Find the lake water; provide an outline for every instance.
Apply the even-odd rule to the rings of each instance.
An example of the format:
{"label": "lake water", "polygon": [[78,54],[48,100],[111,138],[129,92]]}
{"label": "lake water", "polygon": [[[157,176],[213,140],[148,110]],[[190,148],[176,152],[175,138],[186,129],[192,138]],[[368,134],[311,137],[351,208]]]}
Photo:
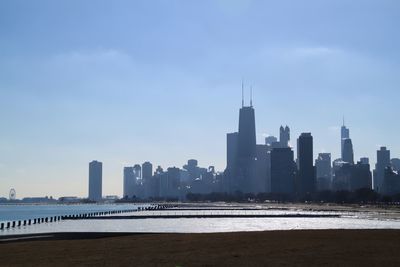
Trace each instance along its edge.
{"label": "lake water", "polygon": [[148,206],[146,205],[124,204],[85,204],[63,205],[0,205],[0,222],[22,220],[38,218],[54,216],[73,215],[78,214],[82,214],[92,212],[98,212],[120,210],[136,209],[140,206]]}
{"label": "lake water", "polygon": [[[143,211],[119,215],[121,219],[72,220],[68,220],[34,225],[17,227],[0,231],[0,235],[8,235],[57,232],[129,232],[152,233],[202,233],[225,232],[281,230],[312,229],[400,229],[400,218],[382,219],[378,214],[372,215],[368,213],[358,212],[318,211],[297,210],[293,209],[271,210],[214,210],[199,210],[181,211],[177,210],[149,211]],[[0,216],[1,220],[36,218],[46,215],[50,216],[112,210],[135,209],[137,205],[129,204],[125,205],[45,205],[4,207],[0,205]],[[316,215],[339,215],[339,218],[284,218],[179,218],[167,219],[163,218],[155,219],[125,219],[124,215],[144,216],[149,215],[174,215],[177,214],[238,214],[255,215],[260,214],[284,216],[293,214]],[[29,218],[32,214],[36,215]]]}

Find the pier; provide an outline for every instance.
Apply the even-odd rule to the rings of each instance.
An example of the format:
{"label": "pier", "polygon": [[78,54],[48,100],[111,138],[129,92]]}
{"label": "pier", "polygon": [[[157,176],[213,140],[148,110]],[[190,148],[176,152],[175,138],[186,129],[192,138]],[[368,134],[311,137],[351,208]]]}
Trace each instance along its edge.
{"label": "pier", "polygon": [[72,220],[100,218],[116,217],[115,215],[119,214],[123,214],[141,211],[151,211],[162,210],[175,207],[173,205],[151,204],[150,206],[144,207],[139,207],[135,209],[114,210],[97,212],[93,212],[72,214],[65,215],[49,216],[37,218],[33,218],[21,220],[6,221],[0,223],[0,231],[10,230],[14,228],[27,227],[31,225],[46,223],[51,223],[60,221],[65,220]]}

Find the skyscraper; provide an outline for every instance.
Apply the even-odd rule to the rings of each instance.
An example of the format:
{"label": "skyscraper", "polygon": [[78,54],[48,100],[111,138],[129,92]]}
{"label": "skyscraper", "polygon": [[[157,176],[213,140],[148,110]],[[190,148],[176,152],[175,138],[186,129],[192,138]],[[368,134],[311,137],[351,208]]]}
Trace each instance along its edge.
{"label": "skyscraper", "polygon": [[271,146],[279,141],[278,140],[275,136],[268,136],[266,137],[265,138],[265,144],[269,146]]}
{"label": "skyscraper", "polygon": [[269,136],[265,138],[265,143],[267,148],[266,163],[267,175],[266,184],[265,188],[267,193],[271,192],[271,153],[274,148],[276,148],[280,147],[280,144],[275,136]]}
{"label": "skyscraper", "polygon": [[280,146],[284,148],[289,146],[290,136],[290,130],[288,126],[285,127],[285,129],[282,125],[280,128],[280,138],[279,143],[280,141]]}
{"label": "skyscraper", "polygon": [[381,147],[377,152],[377,164],[376,162],[373,178],[373,183],[374,187],[373,189],[378,192],[380,192],[380,188],[381,188],[386,167],[390,166],[391,162],[390,161],[390,151],[389,149],[388,151],[386,147]]}
{"label": "skyscraper", "polygon": [[342,160],[345,162],[352,164],[354,164],[354,155],[352,141],[350,138],[345,138],[347,139],[342,139],[343,143],[342,152]]}
{"label": "skyscraper", "polygon": [[363,164],[369,164],[369,158],[367,157],[363,157],[361,158],[360,159],[360,163]]}
{"label": "skyscraper", "polygon": [[135,194],[134,190],[136,182],[135,172],[133,167],[124,167],[123,172],[123,197],[125,197],[132,198]]}
{"label": "skyscraper", "polygon": [[145,182],[148,178],[149,180],[152,176],[153,169],[153,165],[149,162],[144,162],[142,165],[142,178]]}
{"label": "skyscraper", "polygon": [[329,153],[319,153],[318,157],[315,161],[316,174],[317,184],[317,191],[330,190],[331,188],[332,175],[331,154]]}
{"label": "skyscraper", "polygon": [[142,172],[141,165],[137,164],[136,164],[133,166],[135,173],[137,179],[141,179],[142,177]]}
{"label": "skyscraper", "polygon": [[144,190],[144,197],[147,198],[153,196],[154,196],[154,192],[153,187],[154,187],[154,183],[152,183],[153,169],[153,165],[149,162],[144,162],[142,165],[142,179]]}
{"label": "skyscraper", "polygon": [[235,133],[228,133],[227,136],[227,169],[228,169],[232,170],[235,166],[237,157],[238,139],[238,132],[233,132]]}
{"label": "skyscraper", "polygon": [[313,165],[313,138],[311,133],[302,133],[297,141],[298,168],[298,180],[296,185],[298,188],[298,192],[302,195],[315,192],[316,188],[315,169]]}
{"label": "skyscraper", "polygon": [[266,192],[266,189],[268,165],[267,161],[268,159],[267,155],[268,153],[268,149],[267,145],[258,144],[256,147],[257,156],[256,163],[256,171],[255,180],[253,183],[254,193],[262,193]]}
{"label": "skyscraper", "polygon": [[344,154],[344,141],[345,139],[349,139],[350,137],[350,133],[349,129],[345,126],[344,117],[343,120],[343,124],[341,128],[341,154],[342,160],[344,156],[343,152]]}
{"label": "skyscraper", "polygon": [[295,169],[294,154],[291,148],[288,147],[284,148],[274,148],[271,152],[271,193],[275,193],[288,194],[290,195],[294,193],[295,189]]}
{"label": "skyscraper", "polygon": [[400,159],[398,158],[395,158],[391,159],[391,165],[393,170],[399,172],[400,170]]}
{"label": "skyscraper", "polygon": [[251,104],[250,106],[244,106],[240,109],[239,118],[238,145],[237,143],[237,159],[236,163],[235,174],[234,191],[239,190],[245,192],[253,192],[254,187],[253,189],[250,182],[254,180],[255,172],[256,148],[256,140],[255,117],[255,112]]}
{"label": "skyscraper", "polygon": [[88,195],[89,200],[94,201],[101,201],[102,199],[102,163],[97,161],[93,161],[89,163],[89,197]]}
{"label": "skyscraper", "polygon": [[335,176],[332,187],[336,191],[343,191],[341,190],[350,191],[355,191],[359,189],[372,189],[372,177],[369,164],[366,164],[359,162],[356,165],[352,164],[343,162],[343,165],[335,171]]}

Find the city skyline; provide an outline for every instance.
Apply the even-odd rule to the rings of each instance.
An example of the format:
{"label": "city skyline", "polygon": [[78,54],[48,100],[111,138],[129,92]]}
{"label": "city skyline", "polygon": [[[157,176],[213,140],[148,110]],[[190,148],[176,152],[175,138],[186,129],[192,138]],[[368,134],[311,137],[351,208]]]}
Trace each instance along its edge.
{"label": "city skyline", "polygon": [[[385,145],[394,157],[400,156],[399,125],[395,123],[400,96],[399,55],[397,49],[400,39],[397,33],[399,3],[392,1],[334,2],[322,6],[316,1],[292,4],[250,1],[206,1],[190,5],[177,1],[162,3],[155,9],[142,2],[131,3],[117,2],[110,11],[106,2],[91,3],[61,2],[57,8],[48,1],[21,4],[4,1],[0,5],[0,32],[6,42],[0,42],[0,119],[3,123],[0,144],[0,196],[6,197],[11,188],[16,188],[18,197],[52,195],[57,197],[67,195],[87,196],[87,163],[95,159],[103,162],[103,195],[121,195],[123,167],[150,161],[154,165],[182,167],[188,159],[196,158],[201,166],[214,165],[219,172],[226,167],[226,133],[237,130],[237,110],[240,105],[240,81],[244,79],[246,90],[253,86],[253,103],[256,110],[257,143],[262,143],[267,134],[279,137],[279,126],[290,126],[291,144],[296,152],[296,139],[302,132],[311,132],[314,140],[314,161],[321,152],[331,153],[333,161],[341,156],[340,131],[342,115],[346,116],[346,126],[350,128],[355,162],[362,157],[369,157],[371,168],[376,162],[376,150]],[[84,19],[89,9],[94,14],[90,22]],[[147,25],[147,31],[140,29],[143,24]]]}

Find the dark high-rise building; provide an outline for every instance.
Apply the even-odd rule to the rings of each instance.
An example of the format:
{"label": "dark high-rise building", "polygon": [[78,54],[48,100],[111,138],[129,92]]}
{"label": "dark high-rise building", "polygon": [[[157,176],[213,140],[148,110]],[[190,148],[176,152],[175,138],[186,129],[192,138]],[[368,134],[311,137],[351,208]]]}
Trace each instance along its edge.
{"label": "dark high-rise building", "polygon": [[384,171],[384,175],[380,192],[385,195],[390,196],[400,194],[400,173],[399,173],[395,171],[390,167],[386,167]]}
{"label": "dark high-rise building", "polygon": [[317,184],[317,190],[320,191],[329,190],[331,189],[332,171],[331,158],[331,154],[329,153],[319,153],[318,157],[315,161],[316,174]]}
{"label": "dark high-rise building", "polygon": [[349,139],[350,137],[350,133],[349,129],[345,126],[344,118],[343,120],[343,124],[341,128],[341,156],[343,160],[344,146],[344,141],[345,139]]}
{"label": "dark high-rise building", "polygon": [[352,142],[350,138],[347,138],[342,140],[343,142],[342,159],[345,162],[352,164],[354,164],[354,155]]}
{"label": "dark high-rise building", "polygon": [[153,173],[152,174],[153,170],[153,165],[149,162],[144,162],[142,165],[142,179],[145,180],[146,180],[152,177]]}
{"label": "dark high-rise building", "polygon": [[360,158],[360,163],[363,164],[369,164],[369,158],[365,157],[361,157],[363,158]]}
{"label": "dark high-rise building", "polygon": [[179,168],[175,167],[171,167],[167,169],[167,197],[175,198],[179,198],[180,180],[181,171]]}
{"label": "dark high-rise building", "polygon": [[274,148],[271,152],[271,193],[293,194],[295,190],[295,175],[296,171],[294,159],[294,154],[291,148],[287,147],[285,148]]}
{"label": "dark high-rise building", "polygon": [[302,195],[315,192],[316,188],[315,169],[313,165],[313,138],[311,133],[302,133],[298,139],[297,142],[298,179],[296,185],[298,189],[299,194]]}
{"label": "dark high-rise building", "polygon": [[244,107],[240,108],[239,119],[238,144],[238,149],[237,153],[239,159],[249,159],[254,160],[256,156],[256,139],[255,116],[255,112],[252,106]]}
{"label": "dark high-rise building", "polygon": [[278,142],[278,139],[274,136],[268,136],[266,137],[265,138],[265,144],[269,146],[272,146],[273,144]]}
{"label": "dark high-rise building", "polygon": [[142,181],[144,189],[144,197],[147,198],[152,196],[154,190],[152,190],[152,187],[155,185],[152,183],[153,171],[153,165],[149,162],[144,162],[142,165]]}
{"label": "dark high-rise building", "polygon": [[372,174],[371,172],[369,163],[367,163],[359,161],[357,164],[353,166],[352,178],[350,184],[350,190],[353,191],[360,189],[372,189]]}
{"label": "dark high-rise building", "polygon": [[228,133],[227,136],[227,168],[230,169],[234,169],[234,168],[236,164],[237,155],[238,143],[238,132],[233,132],[235,133]]}
{"label": "dark high-rise building", "polygon": [[252,181],[254,181],[256,173],[256,140],[255,117],[255,113],[252,105],[248,106],[244,106],[240,109],[239,118],[239,129],[237,139],[237,147],[235,163],[231,177],[229,192],[233,192],[237,191],[248,192],[253,192],[254,188],[252,188]]}
{"label": "dark high-rise building", "polygon": [[400,170],[400,159],[398,158],[395,158],[391,159],[391,165],[393,170],[399,172]]}
{"label": "dark high-rise building", "polygon": [[135,194],[134,190],[136,183],[136,179],[135,172],[133,167],[124,167],[123,172],[123,197],[132,198]]}
{"label": "dark high-rise building", "polygon": [[380,192],[380,189],[382,185],[385,169],[386,167],[390,166],[391,162],[390,161],[390,151],[389,149],[388,151],[386,147],[381,147],[377,152],[377,162],[375,166],[373,182],[374,188],[375,191]]}
{"label": "dark high-rise building", "polygon": [[271,192],[271,153],[274,148],[278,148],[281,147],[280,143],[279,143],[277,138],[273,136],[269,136],[265,138],[265,144],[267,148],[266,164],[267,174],[266,186],[265,188],[267,193]]}
{"label": "dark high-rise building", "polygon": [[255,180],[253,183],[254,193],[262,193],[266,192],[267,174],[268,168],[268,162],[267,164],[268,156],[267,158],[268,149],[267,145],[260,145],[260,144],[256,146],[256,151],[257,155],[256,160],[256,171]]}
{"label": "dark high-rise building", "polygon": [[372,177],[369,164],[366,164],[359,162],[356,165],[348,163],[343,163],[341,167],[335,171],[335,177],[333,183],[333,190],[338,191],[354,191],[360,189],[372,189]]}
{"label": "dark high-rise building", "polygon": [[280,140],[279,140],[281,148],[282,147],[287,147],[289,146],[290,136],[290,130],[288,126],[285,127],[285,129],[282,125],[280,128]]}
{"label": "dark high-rise building", "polygon": [[137,179],[141,179],[142,177],[142,172],[141,165],[137,164],[136,164],[133,166]]}
{"label": "dark high-rise building", "polygon": [[89,163],[89,197],[88,195],[89,200],[94,201],[101,201],[102,199],[102,163],[97,161],[93,161]]}
{"label": "dark high-rise building", "polygon": [[[200,169],[198,166],[198,161],[195,159],[192,159],[188,160],[187,164],[183,166],[183,169],[187,171],[188,175],[188,179],[189,181],[193,181],[198,178],[200,177]],[[228,161],[232,160],[229,158],[230,156],[229,154],[233,152],[229,151],[227,153],[227,161]],[[227,147],[228,150],[232,148],[228,146]],[[233,156],[234,158],[234,155]]]}

